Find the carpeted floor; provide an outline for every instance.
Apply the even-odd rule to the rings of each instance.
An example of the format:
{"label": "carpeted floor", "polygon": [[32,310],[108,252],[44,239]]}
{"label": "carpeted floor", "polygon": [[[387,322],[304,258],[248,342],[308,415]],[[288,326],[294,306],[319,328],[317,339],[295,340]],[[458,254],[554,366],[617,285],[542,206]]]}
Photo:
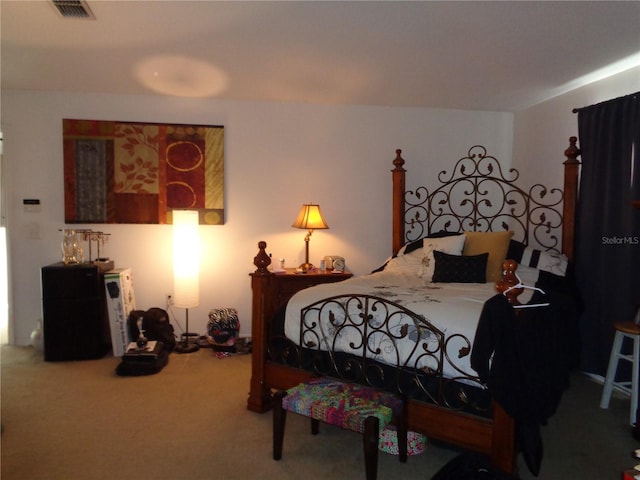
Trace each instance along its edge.
{"label": "carpeted floor", "polygon": [[[1,480],[135,480],[146,478],[157,480],[242,479],[364,479],[361,437],[354,433],[325,426],[318,437],[310,436],[308,420],[295,415],[288,416],[282,461],[275,462],[271,456],[271,414],[254,414],[246,410],[251,361],[250,354],[218,359],[209,348],[192,354],[171,354],[168,366],[157,375],[142,377],[117,377],[114,372],[120,360],[109,356],[99,360],[68,362],[43,362],[41,354],[29,347],[3,346],[1,352]],[[539,479],[573,478],[583,480],[619,479],[622,470],[636,464],[630,453],[640,446],[631,436],[627,424],[629,401],[616,395],[609,410],[598,409],[601,386],[584,376],[576,374],[557,414],[543,430],[545,454]],[[428,479],[460,451],[430,444],[425,453],[410,458],[407,464],[400,464],[395,456],[380,453],[378,479]],[[534,479],[520,459],[521,479]]]}

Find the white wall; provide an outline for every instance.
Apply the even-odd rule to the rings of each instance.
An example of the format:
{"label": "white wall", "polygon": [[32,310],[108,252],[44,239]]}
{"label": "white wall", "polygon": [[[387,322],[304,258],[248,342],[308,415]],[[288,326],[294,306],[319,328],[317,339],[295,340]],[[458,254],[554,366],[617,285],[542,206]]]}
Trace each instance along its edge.
{"label": "white wall", "polygon": [[[465,155],[470,145],[481,144],[508,166],[513,152],[513,165],[520,170],[523,186],[537,182],[561,188],[564,156],[569,136],[577,135],[577,117],[571,110],[640,90],[640,68],[636,68],[566,94],[516,114],[427,109],[328,106],[184,99],[172,97],[95,95],[10,91],[2,91],[1,129],[4,135],[9,243],[11,342],[24,345],[41,314],[39,268],[59,260],[60,228],[64,227],[61,126],[62,118],[213,124],[225,125],[226,170],[225,175],[226,225],[200,228],[205,247],[201,278],[201,306],[190,312],[191,329],[204,334],[209,308],[231,305],[239,309],[243,335],[250,334],[250,274],[258,240],[266,240],[275,259],[283,256],[291,267],[304,259],[304,232],[289,228],[302,202],[319,202],[331,229],[314,233],[311,242],[311,260],[316,263],[326,254],[344,255],[351,270],[360,275],[378,266],[390,254],[390,171],[395,149],[402,148],[409,174],[408,188],[428,183],[426,179]],[[117,266],[131,266],[134,271],[138,308],[164,305],[164,295],[172,289],[170,225],[86,225],[112,234],[105,253],[116,261]],[[25,213],[22,206],[23,198],[39,198],[43,204],[41,213]],[[183,324],[184,311],[175,310],[177,320]]]}
{"label": "white wall", "polygon": [[[62,118],[225,125],[225,183],[226,225],[201,227],[200,232],[205,248],[201,274],[201,306],[190,311],[190,330],[205,333],[208,311],[215,307],[238,307],[244,336],[250,334],[250,274],[258,240],[266,240],[274,258],[284,257],[288,266],[295,266],[304,259],[304,232],[290,227],[302,202],[319,202],[331,229],[314,232],[311,242],[311,261],[317,263],[326,254],[342,254],[353,273],[364,274],[381,264],[391,251],[391,170],[396,148],[402,148],[409,174],[408,188],[428,183],[427,179],[465,155],[471,145],[482,144],[508,167],[512,153],[513,121],[512,114],[428,109],[329,106],[202,100],[156,96],[128,96],[2,91],[2,124],[7,181],[12,343],[29,344],[29,336],[41,314],[40,267],[60,260],[60,228],[64,228],[62,141]],[[172,289],[171,226],[161,225],[86,225],[112,234],[104,254],[115,260],[117,267],[132,267],[138,309],[164,305],[164,295]],[[40,213],[23,212],[22,199],[39,198],[43,206]],[[176,309],[177,320],[183,325],[184,312]]]}
{"label": "white wall", "polygon": [[564,151],[569,145],[568,139],[572,136],[578,136],[577,116],[572,110],[640,91],[640,66],[611,77],[582,87],[523,111],[516,113],[514,119],[514,144],[513,165],[521,171],[523,178],[531,179],[549,186],[562,187],[563,175],[562,164],[565,160]]}

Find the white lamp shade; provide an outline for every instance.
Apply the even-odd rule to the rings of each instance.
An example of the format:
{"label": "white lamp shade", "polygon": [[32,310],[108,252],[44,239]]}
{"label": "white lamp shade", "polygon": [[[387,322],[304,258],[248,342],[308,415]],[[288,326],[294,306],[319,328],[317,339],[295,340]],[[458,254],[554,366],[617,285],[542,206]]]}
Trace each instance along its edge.
{"label": "white lamp shade", "polygon": [[173,260],[174,282],[173,297],[174,305],[179,308],[191,308],[199,305],[199,280],[200,246],[198,231],[199,219],[198,212],[190,210],[173,210]]}

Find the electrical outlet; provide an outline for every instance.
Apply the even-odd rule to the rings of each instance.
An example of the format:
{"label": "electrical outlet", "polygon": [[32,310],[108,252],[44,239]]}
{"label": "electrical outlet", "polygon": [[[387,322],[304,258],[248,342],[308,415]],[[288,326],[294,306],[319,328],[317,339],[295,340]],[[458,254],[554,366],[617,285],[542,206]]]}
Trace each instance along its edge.
{"label": "electrical outlet", "polygon": [[172,293],[167,293],[166,296],[166,306],[168,310],[173,304],[173,300]]}

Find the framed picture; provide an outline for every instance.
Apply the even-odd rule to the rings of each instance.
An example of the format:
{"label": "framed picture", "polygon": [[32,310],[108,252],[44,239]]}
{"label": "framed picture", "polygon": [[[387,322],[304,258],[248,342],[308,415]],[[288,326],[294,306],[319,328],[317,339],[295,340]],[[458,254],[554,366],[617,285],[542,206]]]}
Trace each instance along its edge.
{"label": "framed picture", "polygon": [[198,210],[201,224],[224,225],[224,126],[217,126],[64,119],[63,124],[65,223],[111,223],[172,224],[172,211],[176,209]]}

